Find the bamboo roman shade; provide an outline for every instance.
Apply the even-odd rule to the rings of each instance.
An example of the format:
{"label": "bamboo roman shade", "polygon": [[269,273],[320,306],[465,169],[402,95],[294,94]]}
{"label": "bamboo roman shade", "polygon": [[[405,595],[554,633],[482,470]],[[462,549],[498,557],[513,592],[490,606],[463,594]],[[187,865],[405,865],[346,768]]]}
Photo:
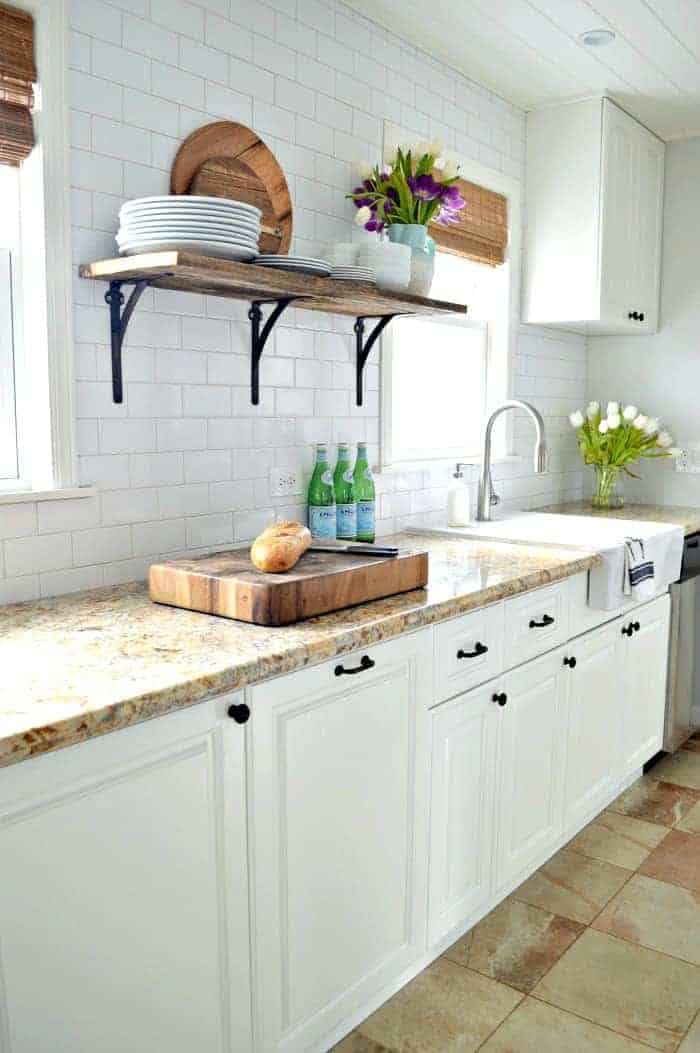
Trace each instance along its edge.
{"label": "bamboo roman shade", "polygon": [[33,85],[37,78],[34,56],[34,25],[31,15],[14,7],[0,3],[0,163],[16,166],[28,156],[34,144],[34,137],[31,113],[33,102]]}
{"label": "bamboo roman shade", "polygon": [[460,179],[456,183],[466,203],[458,222],[445,226],[433,222],[430,226],[430,232],[439,250],[464,257],[492,266],[498,266],[504,262],[508,227],[507,200],[504,196],[468,181]]}

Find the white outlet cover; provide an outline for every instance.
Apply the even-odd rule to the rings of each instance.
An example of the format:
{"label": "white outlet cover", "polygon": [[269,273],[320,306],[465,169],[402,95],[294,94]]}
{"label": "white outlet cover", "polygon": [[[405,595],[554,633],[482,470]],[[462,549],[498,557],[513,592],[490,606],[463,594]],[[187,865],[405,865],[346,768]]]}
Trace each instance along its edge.
{"label": "white outlet cover", "polygon": [[288,467],[272,467],[270,474],[270,488],[271,496],[281,497],[300,494],[303,492],[303,488],[300,471],[294,468]]}

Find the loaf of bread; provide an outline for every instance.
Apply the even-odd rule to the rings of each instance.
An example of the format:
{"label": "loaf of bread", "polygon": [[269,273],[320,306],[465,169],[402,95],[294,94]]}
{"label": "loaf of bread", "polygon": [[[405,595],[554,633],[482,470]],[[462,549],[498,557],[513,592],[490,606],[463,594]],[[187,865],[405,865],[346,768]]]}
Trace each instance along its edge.
{"label": "loaf of bread", "polygon": [[251,560],[256,568],[266,573],[283,573],[294,567],[311,543],[312,538],[309,529],[300,523],[292,521],[284,521],[273,524],[265,529],[255,540],[251,548]]}

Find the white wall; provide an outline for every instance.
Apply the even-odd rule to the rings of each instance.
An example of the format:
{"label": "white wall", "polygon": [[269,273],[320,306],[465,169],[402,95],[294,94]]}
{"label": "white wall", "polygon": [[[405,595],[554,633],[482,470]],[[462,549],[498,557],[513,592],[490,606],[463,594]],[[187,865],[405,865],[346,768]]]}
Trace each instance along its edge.
{"label": "white wall", "polygon": [[[700,441],[700,138],[667,145],[666,160],[660,330],[655,335],[634,337],[599,337],[588,340],[589,398],[620,399],[637,404],[648,414],[661,417],[680,445]],[[671,462],[653,461],[639,466],[641,481],[625,479],[624,490],[628,498],[670,504],[700,504],[700,475],[675,472]]]}
{"label": "white wall", "polygon": [[[294,203],[295,249],[314,251],[319,244],[350,235],[353,210],[343,196],[353,184],[352,162],[378,157],[384,118],[412,130],[417,137],[440,137],[460,154],[522,181],[525,130],[523,113],[331,0],[199,0],[72,0],[73,263],[113,256],[117,208],[129,197],[167,192],[170,166],[179,143],[194,127],[224,117],[250,124],[267,140],[286,172]],[[269,494],[270,466],[291,463],[307,469],[314,440],[367,440],[376,459],[379,428],[377,357],[368,367],[366,405],[358,410],[353,404],[352,320],[288,310],[263,358],[261,406],[249,405],[249,334],[244,304],[189,294],[147,291],[134,314],[125,354],[125,402],[112,404],[104,286],[75,279],[75,321],[80,482],[99,486],[97,498],[0,507],[0,603],[145,577],[149,563],[162,556],[219,548],[254,536],[275,514],[304,515],[301,504],[286,506]],[[527,459],[499,468],[503,499],[521,507],[579,494],[581,477],[565,415],[585,394],[585,347],[580,337],[532,330],[520,333],[513,392],[536,403],[547,418],[553,473],[535,478],[531,471],[531,434],[516,432]],[[383,533],[445,514],[448,468],[380,476],[379,529]]]}

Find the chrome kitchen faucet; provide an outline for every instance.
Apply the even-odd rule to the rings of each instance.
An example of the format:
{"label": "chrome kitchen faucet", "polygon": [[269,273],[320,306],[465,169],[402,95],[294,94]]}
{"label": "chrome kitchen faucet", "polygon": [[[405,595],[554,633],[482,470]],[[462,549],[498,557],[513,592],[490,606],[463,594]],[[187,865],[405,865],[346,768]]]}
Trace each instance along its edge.
{"label": "chrome kitchen faucet", "polygon": [[534,472],[541,474],[547,471],[547,452],[544,421],[538,410],[528,403],[516,399],[506,401],[494,410],[488,419],[484,432],[481,474],[479,482],[477,512],[476,517],[477,521],[489,521],[491,517],[491,506],[498,504],[500,498],[493,491],[491,475],[491,440],[493,425],[498,416],[509,409],[522,410],[529,414],[534,422],[536,430],[536,442],[534,454]]}

